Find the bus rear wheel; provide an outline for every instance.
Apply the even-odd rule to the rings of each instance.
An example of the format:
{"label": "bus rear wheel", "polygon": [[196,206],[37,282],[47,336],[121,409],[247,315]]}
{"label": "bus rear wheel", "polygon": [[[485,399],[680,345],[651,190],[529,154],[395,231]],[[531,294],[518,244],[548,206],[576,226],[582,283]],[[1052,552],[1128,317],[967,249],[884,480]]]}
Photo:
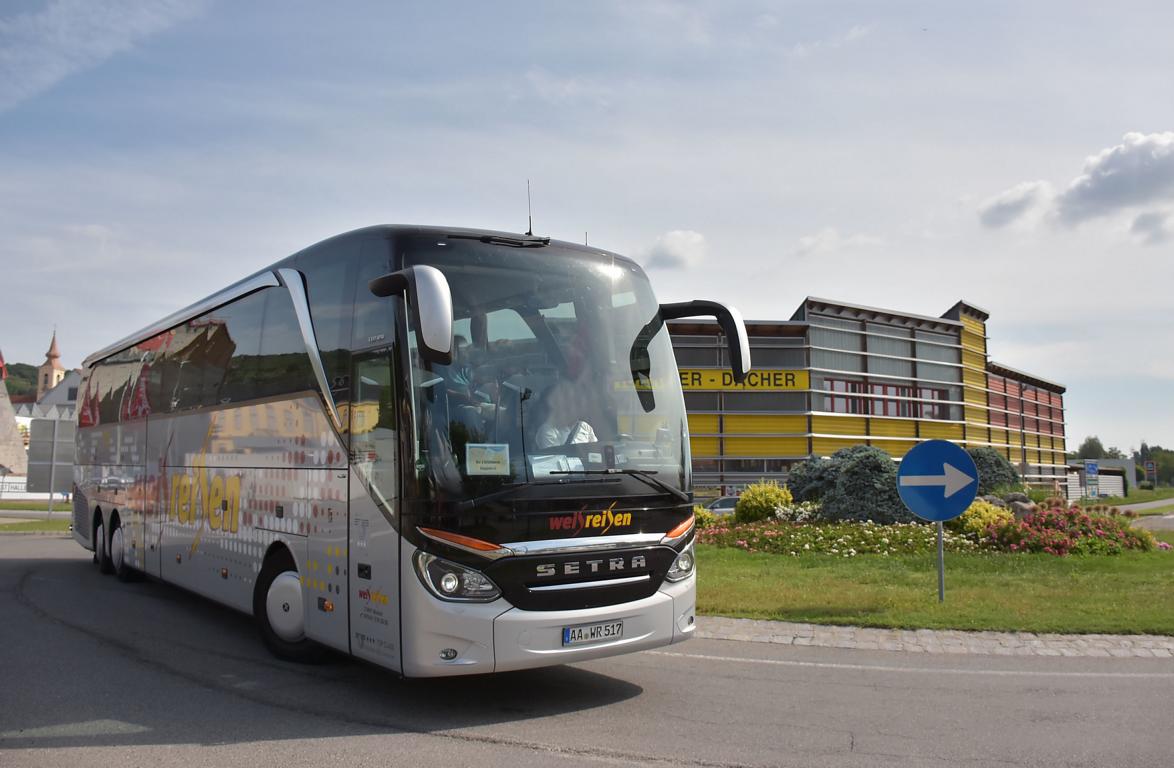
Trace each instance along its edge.
{"label": "bus rear wheel", "polygon": [[301,581],[292,558],[286,550],[273,552],[266,560],[259,575],[254,595],[254,614],[263,643],[276,657],[290,661],[309,664],[319,663],[325,658],[325,649],[304,636],[305,618]]}
{"label": "bus rear wheel", "polygon": [[123,529],[119,517],[112,517],[111,523],[112,529],[110,537],[109,557],[112,571],[120,581],[127,582],[135,580],[137,573],[127,562],[127,549]]}
{"label": "bus rear wheel", "polygon": [[95,523],[93,540],[94,546],[94,561],[98,566],[99,572],[105,574],[113,573],[113,568],[109,554],[109,543],[106,535],[105,527],[100,513]]}

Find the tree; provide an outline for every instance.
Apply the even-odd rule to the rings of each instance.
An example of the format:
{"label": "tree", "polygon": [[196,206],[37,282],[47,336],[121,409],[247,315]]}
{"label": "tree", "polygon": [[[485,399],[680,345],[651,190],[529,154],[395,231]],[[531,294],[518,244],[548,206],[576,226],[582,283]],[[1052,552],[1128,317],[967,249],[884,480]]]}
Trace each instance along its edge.
{"label": "tree", "polygon": [[1102,443],[1098,437],[1094,435],[1086,438],[1081,444],[1077,451],[1076,459],[1100,459],[1106,457],[1105,449]]}
{"label": "tree", "polygon": [[1125,459],[1126,457],[1125,453],[1115,446],[1111,446],[1105,449],[1104,458],[1118,460]]}

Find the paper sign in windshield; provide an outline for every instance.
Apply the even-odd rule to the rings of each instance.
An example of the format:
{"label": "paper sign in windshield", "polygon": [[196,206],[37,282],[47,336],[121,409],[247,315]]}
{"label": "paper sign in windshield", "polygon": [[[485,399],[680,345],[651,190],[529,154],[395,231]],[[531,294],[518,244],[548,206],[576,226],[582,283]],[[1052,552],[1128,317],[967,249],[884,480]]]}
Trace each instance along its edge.
{"label": "paper sign in windshield", "polygon": [[506,476],[510,475],[509,448],[508,444],[490,444],[468,443],[466,447],[466,473],[471,476],[479,475],[486,476]]}

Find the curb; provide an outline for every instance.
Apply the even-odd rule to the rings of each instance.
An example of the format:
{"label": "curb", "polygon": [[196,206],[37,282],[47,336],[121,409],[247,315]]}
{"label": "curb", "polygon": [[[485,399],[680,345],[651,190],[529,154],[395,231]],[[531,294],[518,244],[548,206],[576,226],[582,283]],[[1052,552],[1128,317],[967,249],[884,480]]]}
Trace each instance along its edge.
{"label": "curb", "polygon": [[696,636],[701,638],[787,645],[937,654],[955,654],[1015,656],[1162,658],[1174,660],[1174,636],[1158,635],[1066,634],[988,631],[884,629],[705,616],[699,616]]}

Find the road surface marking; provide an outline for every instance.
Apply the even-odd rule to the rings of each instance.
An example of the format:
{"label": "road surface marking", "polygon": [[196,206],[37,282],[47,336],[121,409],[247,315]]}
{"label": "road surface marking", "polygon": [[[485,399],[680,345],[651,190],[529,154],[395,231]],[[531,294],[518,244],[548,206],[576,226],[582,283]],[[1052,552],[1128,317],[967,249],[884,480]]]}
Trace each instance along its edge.
{"label": "road surface marking", "polygon": [[1153,673],[1058,671],[971,669],[893,666],[767,659],[658,651],[646,651],[651,655],[688,659],[824,669],[930,674],[978,675],[1017,677],[1061,677],[1094,678],[1158,679],[1174,678],[1174,673],[1157,672]]}

